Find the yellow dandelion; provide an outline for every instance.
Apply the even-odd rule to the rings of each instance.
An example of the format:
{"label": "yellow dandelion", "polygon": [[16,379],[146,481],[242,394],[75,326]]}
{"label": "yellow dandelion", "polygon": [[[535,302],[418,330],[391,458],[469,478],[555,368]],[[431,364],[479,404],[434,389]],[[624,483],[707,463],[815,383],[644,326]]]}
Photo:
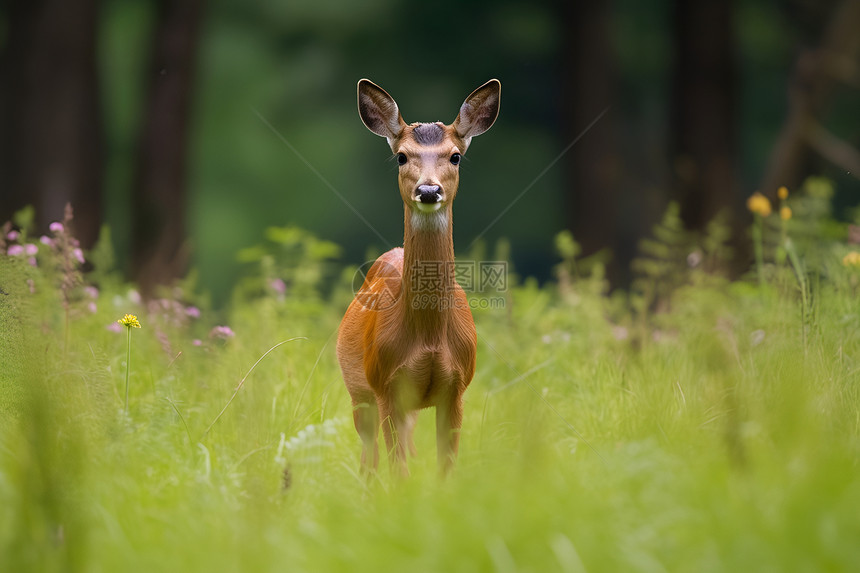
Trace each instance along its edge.
{"label": "yellow dandelion", "polygon": [[842,264],[847,267],[860,267],[860,252],[856,251],[852,251],[845,255],[842,260]]}
{"label": "yellow dandelion", "polygon": [[787,187],[783,186],[781,186],[778,190],[778,195],[779,199],[784,200],[788,198],[789,193]]}
{"label": "yellow dandelion", "polygon": [[790,207],[786,206],[782,206],[780,209],[780,218],[785,221],[791,219],[792,215],[792,211]]}
{"label": "yellow dandelion", "polygon": [[772,208],[769,199],[757,191],[747,199],[747,207],[752,212],[763,217],[767,217],[772,212]]}
{"label": "yellow dandelion", "polygon": [[141,328],[141,324],[136,316],[131,314],[125,314],[123,318],[119,319],[117,322],[120,324],[129,328],[133,327],[136,328]]}

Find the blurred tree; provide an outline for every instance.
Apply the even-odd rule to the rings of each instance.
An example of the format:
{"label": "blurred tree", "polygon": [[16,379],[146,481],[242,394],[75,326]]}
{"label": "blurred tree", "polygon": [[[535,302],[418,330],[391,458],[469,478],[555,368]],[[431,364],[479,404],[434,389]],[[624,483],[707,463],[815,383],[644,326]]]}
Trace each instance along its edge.
{"label": "blurred tree", "polygon": [[856,88],[860,83],[860,0],[844,0],[831,11],[829,6],[812,5],[826,14],[830,13],[830,21],[826,24],[818,47],[801,50],[797,60],[793,78],[789,86],[789,111],[783,127],[772,150],[761,186],[762,191],[774,196],[777,188],[783,185],[796,188],[809,172],[809,160],[813,151],[856,177],[860,177],[860,152],[827,129],[823,124],[828,102],[840,82]]}
{"label": "blurred tree", "polygon": [[185,273],[188,262],[186,238],[187,181],[187,160],[196,53],[204,0],[158,0],[156,26],[149,74],[150,86],[138,151],[137,166],[132,199],[132,244],[134,264],[134,277],[145,294],[150,294],[156,285],[166,284]]}
{"label": "blurred tree", "polygon": [[[857,107],[845,85],[857,85],[857,0],[752,2],[600,0],[592,3],[518,0],[402,4],[395,0],[288,2],[277,0],[77,0],[0,0],[0,220],[30,202],[44,222],[61,217],[64,203],[71,199],[85,243],[94,237],[102,210],[99,202],[104,172],[106,211],[121,263],[149,288],[185,272],[189,228],[202,281],[225,301],[240,266],[231,259],[238,247],[259,242],[261,227],[297,224],[345,246],[344,259],[360,263],[368,245],[385,246],[401,241],[402,216],[383,142],[373,143],[355,115],[355,80],[370,76],[397,97],[409,120],[453,119],[455,103],[480,82],[497,76],[505,86],[502,115],[492,135],[470,149],[458,205],[457,244],[509,237],[519,272],[545,279],[553,262],[547,248],[555,232],[566,226],[589,254],[608,246],[615,257],[608,271],[617,287],[640,237],[665,209],[670,189],[681,205],[686,227],[700,227],[720,206],[734,203],[734,161],[743,166],[744,187],[754,189],[782,120],[788,63],[800,52],[785,127],[772,154],[763,192],[825,169],[828,176],[857,173]],[[380,39],[402,37],[407,30],[417,39],[400,51]],[[346,197],[368,226],[327,187],[327,182]],[[583,137],[552,167],[552,160],[585,130]],[[207,23],[205,43],[197,37],[203,8]],[[302,156],[282,144],[280,133]],[[97,71],[105,89],[96,90]]]}
{"label": "blurred tree", "polygon": [[96,241],[102,218],[102,144],[95,57],[97,0],[10,0],[2,7],[6,17],[6,42],[0,67],[0,221],[8,220],[13,212],[29,204],[35,205],[38,226],[45,231],[51,221],[62,220],[65,203],[73,203],[75,210],[75,233],[86,248]]}
{"label": "blurred tree", "polygon": [[[568,144],[582,136],[573,146],[565,159],[566,185],[565,196],[568,225],[587,256],[605,247],[616,251],[618,234],[616,228],[621,162],[614,126],[615,111],[611,107],[614,102],[615,86],[615,54],[613,48],[611,29],[611,3],[607,0],[597,0],[587,3],[567,2],[562,4],[560,17],[565,29],[561,56],[562,70],[560,103],[564,138]],[[617,279],[617,265],[611,265],[608,272],[611,280]],[[600,116],[609,107],[607,115]]]}
{"label": "blurred tree", "polygon": [[671,109],[671,155],[675,180],[674,194],[681,206],[681,216],[688,229],[703,230],[719,211],[735,207],[737,191],[735,167],[736,112],[735,99],[737,73],[734,59],[733,2],[729,0],[675,0],[672,27],[674,42],[674,62]]}

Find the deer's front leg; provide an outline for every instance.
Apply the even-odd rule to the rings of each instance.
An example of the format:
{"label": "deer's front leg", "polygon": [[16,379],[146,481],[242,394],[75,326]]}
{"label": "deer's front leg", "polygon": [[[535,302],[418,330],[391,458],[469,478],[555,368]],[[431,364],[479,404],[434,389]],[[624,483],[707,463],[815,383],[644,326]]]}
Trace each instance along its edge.
{"label": "deer's front leg", "polygon": [[395,474],[404,477],[408,476],[408,470],[406,457],[407,445],[410,429],[408,416],[397,400],[389,395],[388,399],[380,400],[379,407],[383,434],[392,470]]}
{"label": "deer's front leg", "polygon": [[463,415],[462,394],[458,392],[453,392],[449,395],[444,397],[436,406],[436,418],[437,450],[438,464],[440,472],[445,475],[450,471],[457,457],[459,445],[459,441]]}
{"label": "deer's front leg", "polygon": [[361,473],[368,475],[375,473],[378,466],[379,456],[377,442],[377,438],[379,426],[379,419],[377,403],[372,398],[359,401],[354,399],[353,408],[354,423],[362,442],[361,466]]}

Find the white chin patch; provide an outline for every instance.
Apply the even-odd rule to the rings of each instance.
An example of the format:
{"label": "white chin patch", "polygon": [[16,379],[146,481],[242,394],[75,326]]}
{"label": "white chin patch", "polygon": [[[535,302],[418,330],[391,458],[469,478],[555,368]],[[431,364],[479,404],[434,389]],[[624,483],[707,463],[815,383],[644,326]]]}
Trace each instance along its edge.
{"label": "white chin patch", "polygon": [[431,207],[435,208],[431,210],[421,209],[420,206],[418,211],[413,211],[411,217],[411,225],[414,230],[429,231],[442,231],[448,229],[448,216],[446,210],[439,210],[441,203],[424,204],[423,207]]}
{"label": "white chin patch", "polygon": [[416,205],[419,211],[426,213],[431,213],[436,211],[440,209],[443,203],[439,202],[433,203],[429,203],[415,202]]}

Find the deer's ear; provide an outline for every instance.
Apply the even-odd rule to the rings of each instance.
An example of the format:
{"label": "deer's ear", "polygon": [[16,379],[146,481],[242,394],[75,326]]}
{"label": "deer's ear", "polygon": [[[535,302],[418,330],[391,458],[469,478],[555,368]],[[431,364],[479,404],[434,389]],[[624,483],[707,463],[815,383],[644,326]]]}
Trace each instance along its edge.
{"label": "deer's ear", "polygon": [[358,108],[360,117],[367,128],[374,133],[386,138],[391,145],[392,140],[399,136],[405,124],[400,114],[396,102],[386,91],[367,79],[363,79],[358,82]]}
{"label": "deer's ear", "polygon": [[468,146],[472,137],[479,135],[487,131],[494,123],[499,113],[501,84],[497,79],[492,79],[475,90],[465,100],[453,125],[457,133]]}

